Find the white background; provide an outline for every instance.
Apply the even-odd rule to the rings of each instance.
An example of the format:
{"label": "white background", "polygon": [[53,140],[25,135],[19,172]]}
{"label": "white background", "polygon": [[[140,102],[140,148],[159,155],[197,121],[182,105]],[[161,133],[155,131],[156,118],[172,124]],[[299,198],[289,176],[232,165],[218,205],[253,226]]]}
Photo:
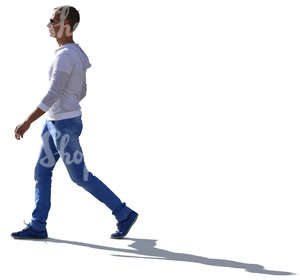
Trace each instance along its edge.
{"label": "white background", "polygon": [[[299,102],[300,48],[299,1],[239,1],[175,1],[157,0],[115,1],[8,1],[1,5],[1,147],[1,279],[8,279],[83,279],[155,279],[159,278],[184,279],[299,279],[299,222],[300,118]],[[40,102],[48,90],[48,71],[58,45],[55,38],[50,37],[46,26],[54,8],[60,5],[72,5],[80,10],[81,20],[73,38],[87,54],[92,65],[87,74],[88,91],[85,99],[81,102],[83,126],[81,142],[88,169],[111,188],[126,204],[141,214],[125,240],[112,240],[109,235],[116,230],[116,220],[107,207],[72,182],[61,159],[54,169],[52,189],[52,204],[48,220],[48,233],[52,241],[23,241],[11,239],[10,233],[24,228],[23,220],[29,221],[34,204],[34,170],[41,144],[40,134],[47,115],[35,121],[20,141],[14,138],[14,128],[24,121]],[[284,275],[286,271],[296,275]]]}

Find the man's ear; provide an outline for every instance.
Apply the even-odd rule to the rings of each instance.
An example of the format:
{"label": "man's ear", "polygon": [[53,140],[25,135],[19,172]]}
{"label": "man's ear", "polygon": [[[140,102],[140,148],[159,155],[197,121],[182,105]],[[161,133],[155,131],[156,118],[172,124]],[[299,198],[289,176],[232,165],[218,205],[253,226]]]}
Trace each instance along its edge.
{"label": "man's ear", "polygon": [[68,19],[67,18],[64,22],[65,25],[70,24],[70,23]]}
{"label": "man's ear", "polygon": [[65,32],[66,36],[72,36],[73,32],[71,29],[72,29],[70,24],[69,21],[70,20],[65,20],[65,24],[64,22],[66,33]]}

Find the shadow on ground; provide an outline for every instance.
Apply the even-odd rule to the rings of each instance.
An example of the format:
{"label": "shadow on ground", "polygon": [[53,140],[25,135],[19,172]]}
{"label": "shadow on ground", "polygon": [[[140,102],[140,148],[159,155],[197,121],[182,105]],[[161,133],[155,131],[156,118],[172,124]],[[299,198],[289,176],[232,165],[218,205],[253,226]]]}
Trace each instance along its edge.
{"label": "shadow on ground", "polygon": [[252,264],[223,259],[218,259],[208,258],[200,256],[190,254],[173,252],[155,247],[157,240],[151,239],[142,239],[132,238],[114,239],[118,242],[122,242],[121,240],[133,241],[129,246],[129,247],[134,249],[127,249],[105,246],[86,243],[75,241],[66,240],[51,238],[43,240],[35,240],[41,242],[48,242],[61,243],[92,248],[95,249],[111,251],[119,253],[124,253],[135,254],[133,255],[127,255],[111,254],[112,256],[132,258],[139,258],[152,259],[163,260],[176,261],[197,263],[206,265],[233,268],[243,269],[248,272],[254,273],[274,275],[294,275],[297,273],[288,272],[284,271],[268,270],[264,268],[264,266],[257,264]]}

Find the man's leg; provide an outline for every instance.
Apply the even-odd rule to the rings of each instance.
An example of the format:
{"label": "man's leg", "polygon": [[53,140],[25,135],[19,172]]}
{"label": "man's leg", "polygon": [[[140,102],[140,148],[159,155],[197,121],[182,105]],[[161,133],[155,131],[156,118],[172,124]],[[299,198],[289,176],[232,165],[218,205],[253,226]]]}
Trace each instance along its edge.
{"label": "man's leg", "polygon": [[117,197],[103,182],[87,170],[84,160],[82,149],[79,142],[79,137],[82,130],[82,124],[81,117],[76,117],[76,118],[61,120],[53,122],[56,131],[55,136],[55,145],[64,163],[73,182],[82,187],[105,205],[112,210],[112,213],[119,222],[126,219],[131,211],[131,209]]}
{"label": "man's leg", "polygon": [[37,163],[35,167],[34,174],[34,178],[36,183],[35,188],[35,207],[32,213],[32,218],[30,223],[33,229],[40,230],[46,230],[46,222],[50,208],[51,204],[50,200],[51,198],[51,190],[52,172],[56,163],[60,157],[48,128],[49,121],[46,120],[42,133],[42,145]]}

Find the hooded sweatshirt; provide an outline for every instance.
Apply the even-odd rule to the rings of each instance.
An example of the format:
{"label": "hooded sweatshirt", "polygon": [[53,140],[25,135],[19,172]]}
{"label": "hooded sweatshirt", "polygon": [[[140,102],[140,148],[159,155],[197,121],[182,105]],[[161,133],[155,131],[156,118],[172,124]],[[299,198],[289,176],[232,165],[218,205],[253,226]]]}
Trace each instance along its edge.
{"label": "hooded sweatshirt", "polygon": [[48,73],[50,84],[48,91],[38,106],[42,110],[48,113],[47,120],[59,120],[71,118],[79,116],[82,114],[79,103],[86,95],[87,88],[86,79],[86,72],[89,67],[91,67],[88,57],[77,43],[68,43],[63,45],[55,51],[55,57],[51,65]]}

